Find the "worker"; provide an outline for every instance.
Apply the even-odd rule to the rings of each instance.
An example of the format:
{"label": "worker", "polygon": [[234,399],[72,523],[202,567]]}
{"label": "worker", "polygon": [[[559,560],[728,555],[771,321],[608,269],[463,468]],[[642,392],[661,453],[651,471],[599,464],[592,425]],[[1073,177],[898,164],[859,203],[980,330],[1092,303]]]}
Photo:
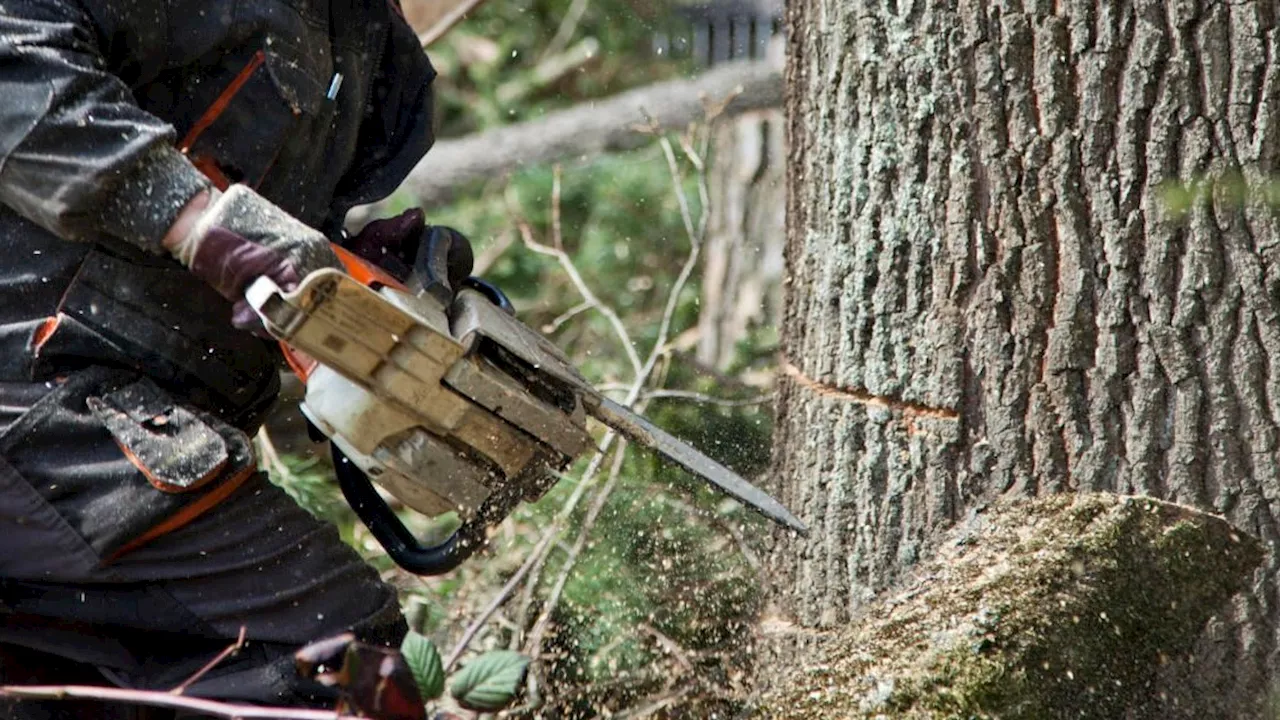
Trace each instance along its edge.
{"label": "worker", "polygon": [[[251,440],[277,397],[281,356],[241,297],[249,282],[263,275],[288,288],[312,270],[338,265],[329,241],[345,242],[368,258],[408,267],[424,227],[421,211],[374,223],[355,238],[342,238],[348,209],[388,196],[432,145],[432,67],[393,0],[0,0],[0,396],[0,682],[85,683],[167,691],[191,676],[244,631],[248,643],[184,689],[189,696],[285,706],[329,706],[332,692],[297,676],[291,654],[304,644],[349,630],[365,642],[397,647],[406,629],[394,591],[327,525],[307,514],[257,470]],[[0,715],[11,718],[81,717],[70,703],[0,705]],[[95,706],[85,717],[143,717],[126,706]]]}

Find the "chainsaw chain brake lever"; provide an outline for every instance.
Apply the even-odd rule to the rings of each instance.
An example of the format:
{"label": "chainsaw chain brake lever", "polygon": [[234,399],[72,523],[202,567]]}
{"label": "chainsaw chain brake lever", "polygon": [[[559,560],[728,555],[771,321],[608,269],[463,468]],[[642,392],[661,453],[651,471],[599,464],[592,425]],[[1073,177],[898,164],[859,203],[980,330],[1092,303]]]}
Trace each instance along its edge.
{"label": "chainsaw chain brake lever", "polygon": [[331,444],[336,477],[344,496],[350,506],[395,563],[410,573],[427,576],[439,575],[453,571],[486,543],[486,524],[480,516],[467,521],[444,542],[435,546],[424,546],[401,521],[378,493],[366,474],[345,456],[336,444]]}
{"label": "chainsaw chain brake lever", "polygon": [[474,266],[473,251],[469,242],[462,234],[450,228],[441,226],[430,226],[425,229],[411,272],[406,282],[407,287],[414,295],[429,294],[447,308]]}

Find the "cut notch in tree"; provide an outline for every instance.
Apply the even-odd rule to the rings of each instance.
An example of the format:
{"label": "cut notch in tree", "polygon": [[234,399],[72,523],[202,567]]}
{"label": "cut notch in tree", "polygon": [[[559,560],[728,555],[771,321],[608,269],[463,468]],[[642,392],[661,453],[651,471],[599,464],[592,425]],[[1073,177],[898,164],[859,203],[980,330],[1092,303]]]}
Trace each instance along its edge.
{"label": "cut notch in tree", "polygon": [[1204,624],[1249,582],[1263,555],[1260,544],[1218,517],[1190,508],[1146,498],[1092,495],[1006,503],[973,515],[947,536],[937,555],[918,570],[904,588],[873,603],[845,630],[822,634],[806,655],[814,659],[766,692],[762,705],[770,718],[938,718],[965,717],[1106,719],[1126,716],[1126,710],[1158,708],[1153,681],[1160,666],[1188,656]]}

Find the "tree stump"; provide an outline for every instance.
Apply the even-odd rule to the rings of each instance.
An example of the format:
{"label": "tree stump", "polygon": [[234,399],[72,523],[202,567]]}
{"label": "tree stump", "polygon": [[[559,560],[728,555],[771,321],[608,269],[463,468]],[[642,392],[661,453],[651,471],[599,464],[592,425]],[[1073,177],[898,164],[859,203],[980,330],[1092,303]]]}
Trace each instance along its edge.
{"label": "tree stump", "polygon": [[1105,720],[1166,716],[1157,681],[1162,666],[1189,655],[1205,623],[1250,581],[1263,556],[1262,546],[1217,516],[1153,499],[1087,495],[1012,502],[973,514],[950,532],[934,558],[920,567],[904,588],[870,604],[845,629],[817,634],[793,628],[773,628],[774,635],[791,635],[806,645],[800,665],[789,672],[766,661],[764,674],[785,678],[763,696],[763,716],[780,719],[867,718],[1001,718]]}

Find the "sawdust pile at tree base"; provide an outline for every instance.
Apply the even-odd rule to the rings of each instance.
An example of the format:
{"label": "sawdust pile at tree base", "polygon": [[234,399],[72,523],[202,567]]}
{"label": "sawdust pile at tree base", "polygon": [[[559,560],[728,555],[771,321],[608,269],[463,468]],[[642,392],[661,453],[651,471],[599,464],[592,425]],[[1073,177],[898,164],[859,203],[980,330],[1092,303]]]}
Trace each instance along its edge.
{"label": "sawdust pile at tree base", "polygon": [[1057,497],[1006,504],[977,513],[950,534],[934,558],[913,575],[902,590],[869,605],[849,627],[825,637],[805,662],[761,696],[758,716],[770,718],[1116,718],[1154,702],[1152,684],[1159,665],[1187,654],[1207,621],[1248,582],[1263,556],[1260,544],[1216,517],[1193,509],[1143,498],[1094,495]]}

